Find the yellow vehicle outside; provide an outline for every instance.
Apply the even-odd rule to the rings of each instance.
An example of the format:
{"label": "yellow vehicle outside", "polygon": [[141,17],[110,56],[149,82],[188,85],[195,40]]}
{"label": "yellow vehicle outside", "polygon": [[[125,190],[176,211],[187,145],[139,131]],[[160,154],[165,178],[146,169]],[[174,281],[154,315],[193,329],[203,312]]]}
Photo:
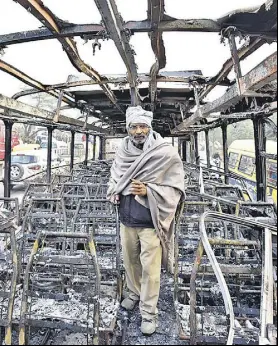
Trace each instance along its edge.
{"label": "yellow vehicle outside", "polygon": [[21,144],[16,146],[15,146],[12,151],[14,152],[31,151],[36,150],[40,150],[40,145],[38,144]]}
{"label": "yellow vehicle outside", "polygon": [[[257,187],[255,156],[255,145],[254,140],[235,140],[229,148],[229,170],[244,179],[249,190],[254,200],[256,200],[257,192]],[[267,159],[267,193],[269,197],[269,201],[273,201],[277,206],[277,160],[273,160]],[[267,154],[277,154],[277,141],[267,141]],[[231,184],[237,184],[236,180],[231,179]]]}

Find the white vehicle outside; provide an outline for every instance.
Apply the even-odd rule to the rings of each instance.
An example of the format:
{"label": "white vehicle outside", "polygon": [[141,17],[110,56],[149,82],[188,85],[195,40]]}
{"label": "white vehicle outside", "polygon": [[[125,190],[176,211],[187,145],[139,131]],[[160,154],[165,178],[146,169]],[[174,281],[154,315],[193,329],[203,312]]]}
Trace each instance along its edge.
{"label": "white vehicle outside", "polygon": [[[11,180],[13,185],[17,185],[22,183],[24,184],[28,178],[33,176],[46,170],[47,166],[47,153],[43,150],[36,150],[34,151],[20,151],[12,153],[11,172]],[[56,167],[59,166],[60,162],[57,157],[52,159],[52,167]]]}
{"label": "white vehicle outside", "polygon": [[[55,155],[60,158],[69,156],[69,145],[66,143],[62,141],[58,141],[54,139],[53,138],[52,149],[52,156],[54,157]],[[46,151],[47,153],[48,142],[46,141],[40,144],[42,150]]]}

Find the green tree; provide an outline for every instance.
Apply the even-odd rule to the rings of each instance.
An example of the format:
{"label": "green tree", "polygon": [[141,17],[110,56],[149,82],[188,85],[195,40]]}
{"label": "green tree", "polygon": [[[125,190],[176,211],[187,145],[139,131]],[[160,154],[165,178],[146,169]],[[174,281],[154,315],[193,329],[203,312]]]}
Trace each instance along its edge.
{"label": "green tree", "polygon": [[230,145],[236,140],[254,140],[254,132],[253,123],[251,120],[247,120],[234,124],[228,126],[228,145]]}

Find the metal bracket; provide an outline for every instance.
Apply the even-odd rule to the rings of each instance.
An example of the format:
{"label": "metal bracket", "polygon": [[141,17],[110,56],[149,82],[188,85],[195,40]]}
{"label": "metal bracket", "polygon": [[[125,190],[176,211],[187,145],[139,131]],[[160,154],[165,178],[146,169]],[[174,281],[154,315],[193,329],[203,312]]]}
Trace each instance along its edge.
{"label": "metal bracket", "polygon": [[236,27],[230,27],[225,30],[226,34],[227,32],[229,44],[232,58],[235,72],[236,76],[237,83],[240,96],[241,94],[242,96],[241,85],[240,81],[243,75],[242,73],[238,51],[235,36],[236,38],[236,34],[238,31]]}
{"label": "metal bracket", "polygon": [[91,114],[92,116],[95,111],[95,107],[90,105],[84,105],[81,111],[82,114],[85,115],[85,120],[83,128],[84,132],[87,129],[88,119]]}
{"label": "metal bracket", "polygon": [[176,122],[177,118],[176,120],[176,114],[172,113],[173,114],[170,114],[171,119],[172,118],[174,125],[175,128],[177,125],[177,120]]}
{"label": "metal bracket", "polygon": [[[56,110],[53,120],[53,122],[57,123],[59,122],[60,112],[64,96],[64,92],[66,92],[62,89],[60,92],[59,96]],[[69,83],[71,81],[72,77],[72,75],[69,75],[67,79],[67,82],[65,83]]]}
{"label": "metal bracket", "polygon": [[199,113],[199,117],[201,118],[203,117],[201,105],[198,91],[198,82],[194,81],[192,84],[194,89],[195,103],[196,101],[197,110]]}
{"label": "metal bracket", "polygon": [[94,43],[92,45],[93,49],[93,53],[94,57],[96,53],[96,48],[98,48],[100,52],[102,47],[101,43],[100,43],[98,38],[96,38]]}
{"label": "metal bracket", "polygon": [[183,122],[185,118],[185,117],[183,108],[181,104],[180,105],[180,109],[182,120]]}

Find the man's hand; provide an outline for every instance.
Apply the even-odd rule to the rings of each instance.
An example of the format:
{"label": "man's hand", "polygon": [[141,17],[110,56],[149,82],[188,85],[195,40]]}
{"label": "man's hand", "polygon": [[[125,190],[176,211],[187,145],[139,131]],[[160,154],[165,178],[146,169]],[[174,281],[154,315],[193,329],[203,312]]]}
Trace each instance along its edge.
{"label": "man's hand", "polygon": [[144,196],[142,197],[147,196],[147,190],[146,185],[141,182],[134,179],[132,179],[132,187],[131,191],[133,195]]}

